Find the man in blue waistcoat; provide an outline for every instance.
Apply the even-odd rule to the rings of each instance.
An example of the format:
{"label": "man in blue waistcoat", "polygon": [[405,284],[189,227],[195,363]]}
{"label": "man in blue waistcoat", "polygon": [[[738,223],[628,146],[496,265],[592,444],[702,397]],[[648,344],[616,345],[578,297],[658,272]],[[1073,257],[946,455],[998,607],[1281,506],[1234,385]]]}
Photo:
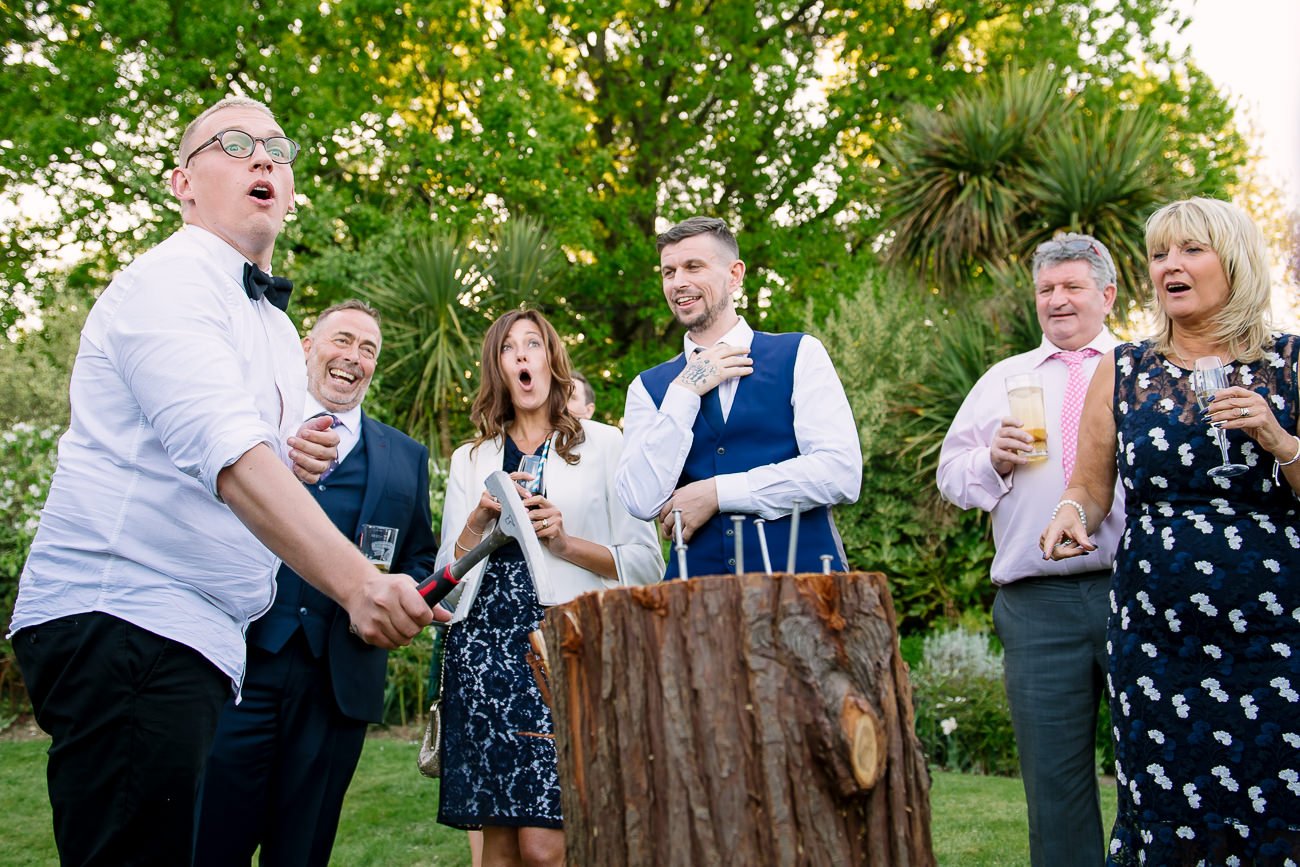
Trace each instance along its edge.
{"label": "man in blue waistcoat", "polygon": [[[382,722],[387,651],[365,644],[350,632],[348,613],[285,566],[280,567],[273,607],[249,627],[247,671],[240,704],[228,701],[221,715],[200,791],[194,850],[194,865],[248,865],[259,844],[261,865],[327,865],[345,793],[359,760],[368,723]],[[308,490],[343,534],[357,540],[363,523],[397,529],[396,546],[390,570],[422,581],[433,568],[438,546],[431,525],[427,448],[404,434],[365,415],[359,407],[374,374],[381,343],[377,312],[355,299],[325,309],[303,343],[307,364],[308,395],[304,416],[333,415],[339,439],[337,465]]]}
{"label": "man in blue waistcoat", "polygon": [[[764,520],[763,534],[774,571],[785,571],[794,508],[800,509],[795,571],[822,571],[822,555],[830,555],[833,570],[848,569],[831,506],[856,501],[861,485],[861,451],[854,418],[832,362],[820,341],[806,333],[773,334],[754,331],[734,308],[746,270],[735,238],[722,219],[693,216],[656,237],[664,293],[677,322],[686,328],[682,354],[639,375],[629,388],[625,410],[625,445],[617,472],[617,489],[625,508],[641,519],[658,518],[665,538],[673,537],[673,510],[680,510],[684,540],[689,541],[688,571],[695,576],[734,572],[737,556],[733,516],[743,516],[743,556],[747,572],[763,568],[757,519]],[[679,578],[677,557],[670,557],[666,578]]]}

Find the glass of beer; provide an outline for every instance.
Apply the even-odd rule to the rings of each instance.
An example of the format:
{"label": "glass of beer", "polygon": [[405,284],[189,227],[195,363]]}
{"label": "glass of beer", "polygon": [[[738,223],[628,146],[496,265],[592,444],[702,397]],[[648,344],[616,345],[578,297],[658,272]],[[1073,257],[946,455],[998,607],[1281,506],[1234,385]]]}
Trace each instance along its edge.
{"label": "glass of beer", "polygon": [[382,572],[389,572],[393,561],[398,530],[394,528],[377,525],[366,524],[361,527],[360,549],[369,562]]}
{"label": "glass of beer", "polygon": [[1011,416],[1020,421],[1024,430],[1033,437],[1032,449],[1021,453],[1031,462],[1046,460],[1047,454],[1046,414],[1044,407],[1042,379],[1037,372],[1009,376],[1005,380]]}

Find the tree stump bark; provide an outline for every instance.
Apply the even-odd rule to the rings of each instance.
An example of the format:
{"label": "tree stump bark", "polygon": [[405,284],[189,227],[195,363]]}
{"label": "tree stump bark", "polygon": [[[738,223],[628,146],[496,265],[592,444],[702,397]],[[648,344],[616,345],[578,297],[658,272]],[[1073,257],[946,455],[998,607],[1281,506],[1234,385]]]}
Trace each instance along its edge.
{"label": "tree stump bark", "polygon": [[547,611],[544,626],[562,793],[568,863],[576,865],[932,865],[928,772],[914,728],[910,682],[899,653],[894,611],[883,574],[841,574],[717,576],[589,594]]}

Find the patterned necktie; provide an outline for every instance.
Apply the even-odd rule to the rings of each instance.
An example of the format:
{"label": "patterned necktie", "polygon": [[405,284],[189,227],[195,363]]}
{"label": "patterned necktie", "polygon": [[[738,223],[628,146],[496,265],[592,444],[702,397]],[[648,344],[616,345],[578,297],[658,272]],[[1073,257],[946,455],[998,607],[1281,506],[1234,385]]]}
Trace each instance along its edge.
{"label": "patterned necktie", "polygon": [[249,298],[255,301],[265,297],[272,304],[283,311],[287,311],[287,307],[293,286],[292,282],[286,278],[271,276],[252,263],[245,263],[243,277],[244,288]]}
{"label": "patterned necktie", "polygon": [[1101,354],[1097,349],[1085,348],[1077,351],[1058,351],[1050,357],[1062,359],[1068,365],[1068,378],[1063,401],[1061,419],[1062,449],[1062,461],[1065,481],[1068,486],[1075,460],[1078,432],[1078,425],[1088,385],[1083,369],[1083,360]]}
{"label": "patterned necktie", "polygon": [[[308,420],[328,416],[331,420],[330,429],[338,427],[342,424],[340,419],[332,413],[326,412],[320,412],[310,417]],[[328,468],[322,472],[318,479],[318,483],[323,482],[336,469],[339,464],[338,460],[333,460]]]}

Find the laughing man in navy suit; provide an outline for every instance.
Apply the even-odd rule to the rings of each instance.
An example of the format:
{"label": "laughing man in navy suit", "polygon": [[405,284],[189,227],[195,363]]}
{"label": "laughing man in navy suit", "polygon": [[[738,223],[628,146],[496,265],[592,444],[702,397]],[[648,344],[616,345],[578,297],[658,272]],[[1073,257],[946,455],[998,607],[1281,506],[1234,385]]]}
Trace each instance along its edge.
{"label": "laughing man in navy suit", "polygon": [[[327,865],[345,793],[359,760],[368,723],[382,721],[387,653],[352,636],[347,612],[282,565],[274,605],[249,628],[247,672],[240,703],[226,702],[208,761],[199,800],[194,865],[248,865],[259,844],[261,865]],[[338,466],[309,490],[342,533],[359,539],[361,524],[374,524],[398,529],[397,548],[390,571],[423,580],[433,567],[438,547],[431,526],[427,449],[408,436],[363,414],[359,408],[374,373],[381,345],[378,313],[355,299],[326,309],[303,342],[308,370],[308,395],[304,417],[328,412],[339,420]]]}

